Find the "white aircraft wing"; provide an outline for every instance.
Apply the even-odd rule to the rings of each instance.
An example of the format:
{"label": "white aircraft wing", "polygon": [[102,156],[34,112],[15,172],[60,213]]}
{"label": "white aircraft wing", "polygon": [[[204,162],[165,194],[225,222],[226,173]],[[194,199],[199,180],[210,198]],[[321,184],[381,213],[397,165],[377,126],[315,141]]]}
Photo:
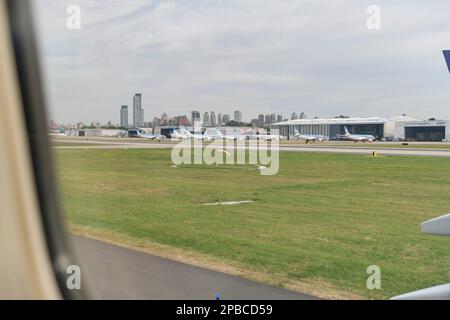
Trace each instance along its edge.
{"label": "white aircraft wing", "polygon": [[408,293],[390,298],[393,300],[450,300],[450,284],[446,284],[437,286]]}
{"label": "white aircraft wing", "polygon": [[422,232],[429,234],[446,236],[450,236],[450,213],[424,222],[421,225]]}
{"label": "white aircraft wing", "polygon": [[[396,296],[390,299],[395,300],[450,300],[450,283],[448,284],[440,285],[416,291]],[[424,222],[421,225],[422,232],[429,234],[437,235],[450,236],[450,213]]]}

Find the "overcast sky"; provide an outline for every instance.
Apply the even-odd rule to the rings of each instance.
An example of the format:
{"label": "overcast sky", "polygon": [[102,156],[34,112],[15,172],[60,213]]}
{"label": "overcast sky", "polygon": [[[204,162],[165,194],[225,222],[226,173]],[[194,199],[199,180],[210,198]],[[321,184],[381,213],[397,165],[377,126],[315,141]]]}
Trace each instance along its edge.
{"label": "overcast sky", "polygon": [[[280,113],[287,118],[293,112],[305,112],[308,116],[330,117],[340,114],[355,116],[382,116],[406,114],[423,118],[434,117],[450,119],[450,77],[442,53],[442,49],[450,49],[450,0],[421,1],[309,0],[186,0],[182,1],[106,0],[36,0],[34,4],[46,81],[47,99],[51,108],[51,119],[65,123],[81,121],[119,122],[119,108],[123,104],[131,105],[134,92],[142,92],[146,122],[166,111],[171,116],[189,114],[191,110],[231,113],[236,109],[242,110],[245,121],[256,117],[258,113]],[[371,3],[381,7],[381,30],[370,30],[366,28],[367,8]],[[81,30],[70,30],[66,27],[67,7],[73,4],[81,7]]]}

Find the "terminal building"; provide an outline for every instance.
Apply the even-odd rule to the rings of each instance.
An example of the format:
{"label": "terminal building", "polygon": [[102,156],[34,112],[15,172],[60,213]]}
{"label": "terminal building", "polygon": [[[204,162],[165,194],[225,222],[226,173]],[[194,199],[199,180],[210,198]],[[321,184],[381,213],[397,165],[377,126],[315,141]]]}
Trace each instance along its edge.
{"label": "terminal building", "polygon": [[397,139],[409,141],[450,141],[450,121],[442,120],[427,120],[425,121],[410,121],[400,122],[396,124],[395,131],[395,135]]}
{"label": "terminal building", "polygon": [[293,140],[296,129],[301,134],[311,134],[322,135],[329,140],[338,140],[337,135],[341,135],[345,133],[345,126],[353,134],[369,134],[374,136],[381,140],[400,140],[423,141],[437,141],[450,140],[450,121],[423,121],[414,117],[408,116],[393,116],[389,117],[344,118],[318,119],[297,119],[276,123],[271,125],[271,129],[278,129],[280,134]]}

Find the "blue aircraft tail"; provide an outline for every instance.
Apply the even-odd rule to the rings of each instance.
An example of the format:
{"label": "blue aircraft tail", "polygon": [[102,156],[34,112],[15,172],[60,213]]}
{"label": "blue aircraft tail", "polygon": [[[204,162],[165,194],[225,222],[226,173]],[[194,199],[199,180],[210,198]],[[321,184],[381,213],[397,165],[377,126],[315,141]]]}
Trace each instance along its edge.
{"label": "blue aircraft tail", "polygon": [[443,52],[445,60],[446,60],[447,66],[450,74],[450,50],[444,50]]}

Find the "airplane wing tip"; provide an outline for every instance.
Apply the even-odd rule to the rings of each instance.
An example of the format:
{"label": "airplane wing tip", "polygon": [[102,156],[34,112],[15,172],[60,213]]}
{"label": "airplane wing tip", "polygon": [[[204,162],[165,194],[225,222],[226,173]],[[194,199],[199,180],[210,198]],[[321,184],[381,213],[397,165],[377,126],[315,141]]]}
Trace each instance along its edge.
{"label": "airplane wing tip", "polygon": [[450,213],[436,218],[431,219],[421,223],[421,231],[426,234],[441,235],[446,236],[450,236]]}

